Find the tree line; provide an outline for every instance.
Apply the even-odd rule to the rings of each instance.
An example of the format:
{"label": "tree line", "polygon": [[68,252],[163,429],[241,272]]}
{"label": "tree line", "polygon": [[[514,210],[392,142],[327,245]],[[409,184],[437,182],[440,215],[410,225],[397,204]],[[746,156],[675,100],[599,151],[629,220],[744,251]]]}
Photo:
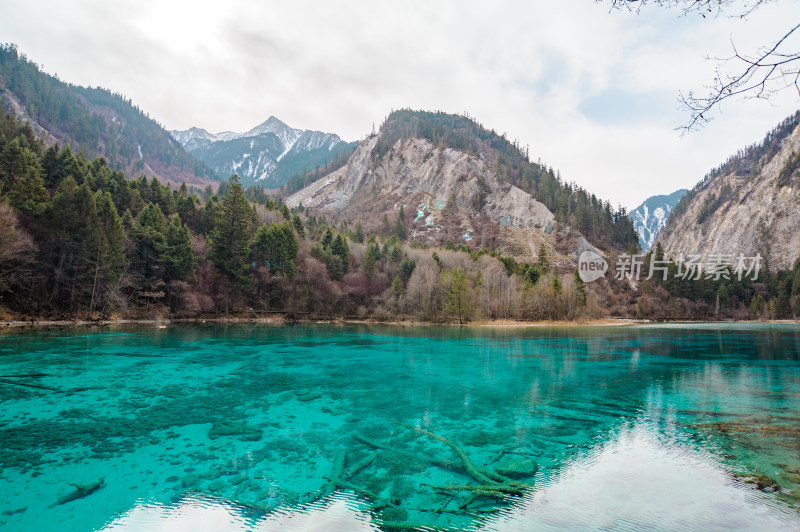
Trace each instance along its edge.
{"label": "tree line", "polygon": [[[784,270],[773,270],[769,263],[769,249],[762,249],[764,259],[754,280],[754,271],[746,275],[740,275],[729,265],[719,268],[719,271],[702,273],[699,278],[693,273],[687,276],[685,267],[681,276],[681,266],[672,260],[666,261],[660,242],[655,248],[645,255],[642,267],[643,276],[626,313],[636,317],[660,320],[671,319],[792,319],[800,315],[800,257],[791,268]],[[645,278],[651,270],[651,265],[655,265],[654,274],[649,280]],[[625,284],[624,280],[614,283]]]}
{"label": "tree line", "polygon": [[[130,180],[101,158],[90,160],[68,147],[45,147],[28,125],[2,113],[0,127],[0,306],[11,312],[43,317],[179,316],[276,311],[294,315],[381,317],[463,321],[480,318],[548,317],[576,315],[570,285],[542,264],[532,267],[492,253],[410,248],[394,235],[366,234],[357,226],[352,230],[338,230],[321,217],[300,208],[290,211],[284,203],[243,188],[235,175],[215,192],[207,188],[201,195],[190,192],[185,185],[175,189],[143,176]],[[519,305],[522,297],[530,299],[528,307]],[[539,284],[541,294],[531,290]]]}
{"label": "tree line", "polygon": [[472,249],[450,243],[443,248],[414,247],[405,242],[387,222],[385,230],[369,233],[361,225],[333,227],[323,216],[300,207],[291,210],[278,199],[241,186],[236,175],[218,187],[194,193],[184,185],[175,189],[143,176],[131,180],[99,158],[91,160],[67,147],[45,147],[29,126],[0,113],[0,314],[20,314],[41,317],[189,317],[276,312],[295,317],[349,317],[463,322],[488,319],[551,320],[601,317],[609,313],[632,317],[789,317],[799,312],[800,264],[790,271],[770,273],[761,281],[646,281],[633,291],[625,282],[608,279],[585,285],[575,270],[552,263],[543,244],[534,260],[524,263],[489,249]]}

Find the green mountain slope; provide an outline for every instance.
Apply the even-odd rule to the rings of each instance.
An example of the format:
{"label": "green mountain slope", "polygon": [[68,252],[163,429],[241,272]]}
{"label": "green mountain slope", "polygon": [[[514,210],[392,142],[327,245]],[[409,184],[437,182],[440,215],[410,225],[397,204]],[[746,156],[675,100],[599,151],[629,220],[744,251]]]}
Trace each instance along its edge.
{"label": "green mountain slope", "polygon": [[202,183],[214,178],[214,173],[185,150],[163,127],[123,96],[101,88],[87,88],[66,83],[41,71],[39,67],[21,54],[14,45],[2,45],[0,49],[0,101],[3,107],[21,119],[30,123],[36,133],[49,144],[69,144],[75,152],[83,152],[88,157],[104,157],[110,168],[123,171],[129,175],[143,174],[177,182]]}

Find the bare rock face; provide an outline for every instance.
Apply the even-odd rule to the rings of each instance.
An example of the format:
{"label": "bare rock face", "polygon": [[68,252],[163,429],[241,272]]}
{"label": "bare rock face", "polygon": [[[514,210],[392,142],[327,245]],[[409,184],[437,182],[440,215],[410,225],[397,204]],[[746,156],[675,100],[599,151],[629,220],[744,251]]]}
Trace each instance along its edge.
{"label": "bare rock face", "polygon": [[[772,140],[775,150],[765,150],[764,156],[754,159],[751,171],[743,171],[734,164],[723,167],[723,171],[697,186],[690,194],[685,210],[672,217],[658,238],[668,257],[676,258],[681,255],[698,254],[705,258],[714,255],[752,256],[769,247],[771,267],[781,269],[789,268],[800,255],[800,177],[797,170],[800,166],[800,126],[795,126],[785,138]],[[767,146],[768,138],[762,146]]]}
{"label": "bare rock face", "polygon": [[554,223],[554,216],[544,205],[522,190],[501,180],[494,170],[494,161],[482,155],[474,156],[454,149],[438,147],[428,140],[415,138],[400,140],[381,158],[376,151],[378,137],[374,136],[361,143],[345,166],[294,194],[285,201],[289,207],[300,205],[333,211],[374,212],[374,207],[379,204],[390,210],[404,204],[406,212],[417,220],[424,219],[427,227],[434,228],[442,212],[448,208],[460,215],[465,233],[472,229],[472,219],[482,216],[505,226],[541,231]]}

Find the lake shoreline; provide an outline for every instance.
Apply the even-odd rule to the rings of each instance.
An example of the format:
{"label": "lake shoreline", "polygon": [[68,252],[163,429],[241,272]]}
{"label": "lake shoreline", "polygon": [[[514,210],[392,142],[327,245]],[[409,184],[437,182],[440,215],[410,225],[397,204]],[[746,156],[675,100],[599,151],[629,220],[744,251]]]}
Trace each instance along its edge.
{"label": "lake shoreline", "polygon": [[570,321],[557,320],[551,321],[483,320],[478,320],[460,324],[456,322],[440,322],[405,320],[351,319],[317,319],[289,320],[283,315],[275,315],[270,317],[244,317],[238,316],[199,318],[159,318],[133,319],[119,318],[95,320],[85,319],[39,319],[35,318],[4,320],[0,321],[0,329],[17,328],[70,327],[94,326],[99,327],[122,325],[152,325],[158,327],[179,324],[205,324],[209,323],[267,325],[302,324],[324,324],[414,326],[480,327],[485,328],[535,328],[558,327],[621,327],[628,326],[678,323],[697,324],[800,324],[800,320],[680,320],[658,321],[627,318],[606,318]]}

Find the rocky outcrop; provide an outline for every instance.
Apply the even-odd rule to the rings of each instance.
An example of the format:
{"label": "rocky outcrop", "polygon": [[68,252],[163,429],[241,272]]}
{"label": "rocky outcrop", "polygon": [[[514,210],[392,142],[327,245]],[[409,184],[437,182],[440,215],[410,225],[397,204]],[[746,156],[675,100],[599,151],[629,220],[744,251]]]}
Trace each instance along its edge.
{"label": "rocky outcrop", "polygon": [[752,256],[769,249],[771,266],[782,269],[790,267],[800,254],[800,136],[800,128],[795,117],[785,122],[771,134],[780,133],[776,138],[767,137],[761,145],[748,148],[694,188],[678,206],[658,238],[669,257],[676,258],[681,255],[698,254],[705,258],[714,255]]}
{"label": "rocky outcrop", "polygon": [[398,140],[390,150],[381,157],[376,153],[377,135],[366,140],[358,147],[344,167],[290,196],[285,202],[291,207],[301,204],[305,206],[340,211],[378,201],[389,204],[404,204],[407,212],[417,218],[426,218],[432,226],[440,212],[451,205],[466,218],[484,215],[504,226],[544,229],[554,223],[554,216],[544,205],[522,190],[501,180],[494,170],[494,161],[484,156],[474,156],[454,149],[439,147],[427,140],[414,138]]}

